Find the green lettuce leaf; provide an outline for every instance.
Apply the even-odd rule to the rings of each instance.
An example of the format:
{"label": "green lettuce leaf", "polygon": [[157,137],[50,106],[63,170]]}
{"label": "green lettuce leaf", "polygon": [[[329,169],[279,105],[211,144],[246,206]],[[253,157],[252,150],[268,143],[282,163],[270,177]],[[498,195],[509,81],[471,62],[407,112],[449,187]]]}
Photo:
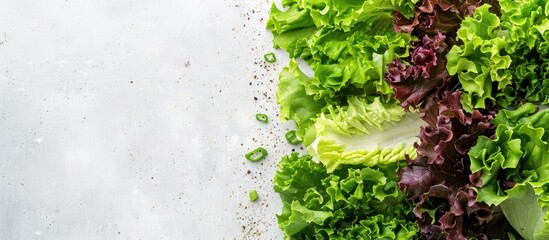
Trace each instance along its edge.
{"label": "green lettuce leaf", "polygon": [[464,109],[470,111],[474,108],[486,108],[486,100],[495,101],[493,94],[493,82],[498,83],[497,88],[501,89],[508,85],[512,78],[510,69],[511,63],[511,57],[505,54],[501,54],[502,50],[507,46],[507,42],[504,38],[498,37],[498,30],[500,26],[500,21],[497,16],[489,11],[490,5],[486,4],[476,9],[474,16],[465,19],[457,33],[459,38],[464,42],[461,46],[454,46],[447,55],[447,69],[451,75],[457,74],[463,88],[462,103]]}
{"label": "green lettuce leaf", "polygon": [[527,240],[540,239],[547,239],[549,236],[549,221],[544,220],[547,211],[546,207],[542,209],[538,202],[539,196],[535,194],[533,188],[528,185],[520,185],[513,188],[514,193],[510,194],[509,198],[502,202],[500,206],[509,223],[513,226],[517,232]]}
{"label": "green lettuce leaf", "polygon": [[[268,23],[268,28],[274,28],[277,33],[283,32],[285,28],[295,28],[311,21],[318,27],[327,27],[349,31],[357,22],[365,22],[373,26],[371,28],[383,28],[388,26],[392,27],[392,11],[399,11],[408,16],[413,16],[415,4],[418,0],[369,0],[365,1],[347,0],[343,1],[339,0],[284,0],[282,5],[289,8],[284,12],[280,11],[274,4],[270,13],[275,13],[277,17],[272,17]],[[305,13],[309,16],[304,17]]]}
{"label": "green lettuce leaf", "polygon": [[[315,132],[312,125],[317,117],[328,111],[325,106],[341,107],[348,105],[348,98],[354,96],[360,97],[370,102],[378,97],[381,102],[391,104],[396,102],[390,97],[393,91],[390,86],[384,79],[386,65],[395,58],[408,56],[411,35],[394,32],[392,28],[392,10],[413,11],[415,1],[399,0],[335,1],[287,0],[282,3],[287,8],[284,12],[273,5],[267,27],[273,34],[273,46],[285,49],[293,59],[302,58],[314,71],[314,76],[308,77],[300,71],[297,64],[293,61],[281,74],[277,97],[277,102],[281,105],[282,119],[295,121],[297,126],[297,138],[309,146],[315,138]],[[298,99],[296,104],[292,99]]]}
{"label": "green lettuce leaf", "polygon": [[[543,232],[549,232],[549,216],[546,212],[549,204],[549,109],[538,111],[538,106],[531,103],[527,103],[515,110],[501,110],[492,123],[496,126],[495,138],[491,139],[483,136],[479,137],[476,143],[469,152],[472,173],[481,173],[480,187],[476,188],[478,194],[477,201],[481,201],[491,205],[500,205],[505,215],[513,227],[526,239],[545,239],[536,237]],[[530,210],[524,212],[525,207]]]}
{"label": "green lettuce leaf", "polygon": [[285,67],[280,74],[278,89],[276,94],[277,102],[280,106],[280,118],[284,120],[292,120],[296,123],[297,129],[296,134],[299,140],[304,141],[304,145],[313,141],[315,137],[315,132],[313,126],[314,121],[323,108],[326,104],[326,102],[322,100],[316,100],[311,96],[306,94],[305,87],[300,83],[309,81],[309,78],[298,68],[298,63],[291,60],[289,66]]}
{"label": "green lettuce leaf", "polygon": [[267,28],[273,32],[273,33],[280,34],[291,30],[310,27],[314,26],[313,20],[308,9],[302,9],[295,7],[291,7],[286,11],[280,11],[273,2],[270,13],[271,15],[267,23]]}
{"label": "green lettuce leaf", "polygon": [[420,113],[406,112],[397,104],[390,104],[382,103],[377,97],[370,103],[357,97],[350,97],[347,106],[335,108],[328,106],[329,114],[322,114],[316,121],[314,125],[316,132],[316,139],[308,148],[308,152],[316,159],[323,163],[330,173],[342,165],[357,165],[372,166],[404,160],[406,155],[413,158],[417,155],[414,145],[418,140],[417,136],[424,122],[420,118]]}
{"label": "green lettuce leaf", "polygon": [[410,35],[394,33],[389,27],[382,32],[373,33],[367,24],[359,23],[347,32],[330,28],[314,28],[310,27],[295,29],[281,34],[273,33],[273,42],[275,47],[280,47],[286,50],[292,58],[300,58],[306,61],[314,70],[314,74],[309,82],[303,83],[309,95],[313,95],[315,99],[326,98],[337,100],[338,96],[347,93],[373,95],[390,95],[392,91],[388,83],[383,80],[386,65],[396,57],[404,57],[408,55],[407,49],[411,39]]}
{"label": "green lettuce leaf", "polygon": [[278,170],[274,179],[274,190],[280,194],[283,204],[282,214],[277,215],[279,224],[285,235],[285,239],[417,239],[418,229],[413,221],[412,206],[408,204],[396,184],[396,171],[398,167],[397,163],[371,168],[340,168],[332,174],[328,174],[323,165],[312,160],[312,157],[307,155],[300,156],[297,152],[283,158],[278,165]]}
{"label": "green lettuce leaf", "polygon": [[454,46],[446,56],[447,60],[447,69],[451,75],[457,75],[463,88],[462,103],[465,110],[470,111],[474,108],[484,108],[516,106],[523,102],[549,103],[549,93],[548,84],[546,80],[549,75],[548,61],[549,57],[549,46],[547,29],[549,29],[549,4],[544,0],[499,0],[501,16],[490,12],[490,5],[486,4],[476,9],[473,17],[468,17],[464,19],[457,33],[458,38],[464,44]]}

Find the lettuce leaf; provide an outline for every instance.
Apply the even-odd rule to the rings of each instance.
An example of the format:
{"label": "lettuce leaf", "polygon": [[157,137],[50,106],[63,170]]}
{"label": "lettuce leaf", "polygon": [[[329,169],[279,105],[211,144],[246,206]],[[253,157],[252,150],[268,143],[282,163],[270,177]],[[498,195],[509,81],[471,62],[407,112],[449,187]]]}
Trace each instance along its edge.
{"label": "lettuce leaf", "polygon": [[418,224],[423,235],[428,239],[467,239],[473,237],[481,239],[486,239],[486,225],[492,218],[492,210],[487,204],[476,201],[476,194],[472,189],[473,184],[470,180],[471,173],[469,169],[470,162],[467,155],[468,150],[474,144],[476,137],[484,135],[491,135],[490,114],[484,114],[478,111],[468,114],[460,107],[460,92],[446,92],[439,98],[429,98],[422,110],[425,114],[423,118],[429,125],[421,128],[420,142],[417,146],[418,157],[414,159],[408,159],[407,165],[399,170],[399,187],[416,205],[414,209]]}
{"label": "lettuce leaf", "polygon": [[[500,205],[505,215],[513,227],[526,239],[543,239],[549,237],[549,215],[547,211],[549,203],[549,108],[538,112],[538,105],[527,103],[514,110],[502,110],[493,121],[496,128],[495,138],[491,139],[486,137],[479,137],[475,146],[471,148],[469,155],[471,159],[471,172],[481,175],[476,190],[478,194],[477,200],[492,205]],[[528,211],[522,212],[526,206]]]}
{"label": "lettuce leaf", "polygon": [[[406,49],[410,38],[407,34],[395,34],[391,29],[392,11],[399,5],[384,0],[362,1],[328,1],[324,2],[299,0],[301,1],[285,1],[289,9],[283,12],[273,5],[267,27],[273,34],[273,42],[275,47],[281,47],[289,53],[291,58],[302,58],[315,70],[315,74],[309,83],[304,84],[309,95],[314,95],[316,99],[327,97],[334,99],[338,91],[357,89],[368,94],[389,94],[391,91],[387,83],[383,81],[384,66],[396,56],[402,54],[407,55]],[[398,1],[404,4],[409,1]]]}
{"label": "lettuce leaf", "polygon": [[506,54],[501,55],[501,50],[507,46],[507,42],[504,38],[498,37],[500,22],[499,17],[489,11],[490,5],[485,5],[478,8],[473,17],[464,19],[458,33],[458,38],[462,40],[464,44],[460,46],[454,46],[446,56],[448,60],[447,67],[450,74],[457,74],[465,93],[462,102],[466,110],[470,111],[474,108],[486,108],[486,100],[495,101],[495,97],[493,93],[493,82],[497,84],[497,89],[502,89],[510,83],[512,79],[510,67],[512,62],[511,57]]}
{"label": "lettuce leaf", "polygon": [[388,84],[383,79],[386,64],[396,57],[404,57],[408,54],[406,50],[410,39],[408,35],[390,32],[390,28],[376,31],[370,29],[367,24],[359,23],[347,32],[330,28],[301,28],[281,34],[273,33],[274,37],[273,42],[276,47],[284,48],[289,54],[291,58],[302,58],[314,69],[314,74],[309,82],[303,83],[308,95],[312,95],[316,99],[327,98],[335,100],[343,93],[354,93],[372,95],[385,95],[393,93]]}
{"label": "lettuce leaf", "polygon": [[349,97],[348,106],[334,108],[330,105],[328,108],[329,114],[323,114],[315,121],[316,139],[308,148],[308,152],[317,160],[324,164],[330,173],[342,165],[357,165],[372,166],[404,160],[406,155],[415,157],[416,153],[414,146],[418,139],[416,136],[424,123],[420,118],[420,114],[413,112],[406,113],[401,107],[395,104],[384,104],[377,97],[371,103],[356,97]]}
{"label": "lettuce leaf", "polygon": [[500,206],[505,216],[513,227],[515,226],[516,231],[527,240],[540,239],[547,239],[549,236],[549,228],[547,228],[549,222],[544,220],[545,216],[547,213],[547,208],[541,208],[537,201],[539,197],[534,192],[532,187],[527,185],[526,185],[516,187],[516,193],[511,195],[508,199],[502,202]]}
{"label": "lettuce leaf", "polygon": [[391,88],[395,91],[394,98],[400,101],[402,106],[407,109],[410,106],[415,107],[419,106],[430,94],[438,95],[446,89],[447,89],[452,79],[446,69],[446,60],[444,56],[451,41],[447,37],[438,31],[435,36],[431,37],[427,35],[423,35],[422,39],[412,43],[411,52],[409,57],[404,59],[395,59],[388,65],[385,80],[390,83]]}
{"label": "lettuce leaf", "polygon": [[390,108],[395,108],[397,102],[390,97],[393,91],[388,83],[384,79],[387,64],[395,58],[402,58],[408,56],[409,43],[412,39],[408,34],[395,33],[392,29],[392,11],[397,10],[410,12],[414,7],[413,1],[398,0],[338,1],[287,0],[282,3],[288,8],[284,12],[273,5],[267,27],[273,34],[273,46],[285,49],[293,59],[302,58],[314,71],[314,76],[308,77],[300,70],[297,63],[293,61],[282,71],[277,92],[277,102],[281,107],[281,119],[295,121],[297,126],[297,137],[307,146],[312,144],[318,134],[317,128],[313,126],[317,118],[324,114],[330,114],[329,105],[333,110],[348,106],[353,97],[361,98],[366,104],[373,104],[377,101]]}
{"label": "lettuce leaf", "polygon": [[[287,28],[294,29],[304,25],[303,23],[312,21],[316,27],[320,28],[327,27],[341,30],[348,31],[356,24],[360,22],[364,22],[373,26],[370,28],[383,28],[390,24],[393,18],[392,13],[395,10],[403,13],[408,16],[412,15],[415,4],[418,0],[379,0],[357,1],[350,1],[326,0],[322,1],[316,0],[284,0],[282,5],[289,8],[283,14],[274,4],[270,12],[276,14],[276,17],[270,17],[268,28],[274,28],[276,33],[281,33]],[[306,13],[309,16],[302,16]]]}
{"label": "lettuce leaf", "polygon": [[292,120],[296,123],[298,139],[304,142],[304,144],[308,144],[315,139],[313,124],[314,120],[325,106],[326,102],[322,100],[316,100],[311,96],[307,95],[305,88],[301,83],[309,81],[309,78],[298,68],[298,63],[294,61],[290,61],[289,65],[282,70],[279,76],[279,82],[276,94],[277,102],[280,106],[280,118],[284,120]]}
{"label": "lettuce leaf", "polygon": [[[431,95],[439,96],[443,92],[449,89],[455,89],[456,79],[448,73],[446,56],[449,50],[457,43],[456,32],[465,17],[473,14],[478,7],[486,3],[497,3],[497,0],[468,0],[464,1],[450,0],[423,0],[418,2],[411,17],[407,17],[402,13],[394,11],[394,31],[407,33],[417,37],[417,41],[412,42],[409,57],[394,59],[387,67],[385,79],[396,93],[392,96],[400,102],[405,109],[411,106],[415,108],[421,104]],[[496,5],[492,10],[496,11],[500,10]]]}
{"label": "lettuce leaf", "polygon": [[398,167],[397,163],[371,168],[340,168],[332,174],[328,174],[323,165],[313,161],[311,156],[306,155],[300,156],[297,152],[283,158],[278,165],[278,170],[274,179],[274,190],[282,196],[283,208],[281,214],[277,216],[279,224],[285,235],[286,239],[405,239],[417,239],[417,227],[412,220],[411,206],[405,202],[405,198],[396,185],[396,171]]}
{"label": "lettuce leaf", "polygon": [[486,108],[516,106],[524,102],[547,103],[549,99],[549,91],[547,87],[548,65],[547,61],[549,57],[547,31],[549,27],[549,6],[545,0],[499,0],[501,16],[490,12],[490,5],[484,5],[478,8],[472,17],[466,17],[457,33],[458,37],[464,44],[454,46],[447,54],[447,69],[451,75],[457,75],[462,86],[463,91],[462,102],[465,110],[470,111],[474,108]]}
{"label": "lettuce leaf", "polygon": [[467,0],[463,1],[453,0],[421,0],[415,7],[413,14],[408,14],[396,11],[394,21],[394,30],[404,32],[411,34],[419,32],[426,33],[430,35],[434,35],[438,32],[445,34],[455,32],[459,27],[463,17],[472,15],[476,8],[488,2],[488,3],[497,2],[497,0]]}

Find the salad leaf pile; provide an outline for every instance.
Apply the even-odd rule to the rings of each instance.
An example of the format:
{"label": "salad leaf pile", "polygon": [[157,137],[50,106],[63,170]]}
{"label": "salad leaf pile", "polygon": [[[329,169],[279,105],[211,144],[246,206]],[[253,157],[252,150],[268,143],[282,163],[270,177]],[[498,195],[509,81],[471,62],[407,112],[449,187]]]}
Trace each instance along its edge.
{"label": "salad leaf pile", "polygon": [[470,149],[469,154],[471,161],[471,170],[478,174],[479,179],[477,189],[478,194],[477,200],[493,205],[499,205],[511,224],[526,239],[549,239],[549,215],[547,211],[549,200],[549,109],[536,112],[537,106],[528,102],[514,111],[501,110],[493,122],[496,127],[496,132],[494,138],[479,137],[476,145]]}
{"label": "salad leaf pile", "polygon": [[[274,47],[284,49],[292,60],[281,72],[276,95],[281,119],[295,122],[297,139],[307,148],[307,154],[293,153],[281,159],[274,181],[275,189],[281,196],[283,208],[277,222],[288,239],[549,239],[549,109],[549,3],[545,0],[283,0],[272,5],[266,28],[272,32]],[[307,68],[312,69],[312,74],[305,74]]]}
{"label": "salad leaf pile", "polygon": [[324,239],[328,238],[349,239],[356,239],[363,235],[373,239],[414,239],[418,230],[412,219],[412,206],[406,202],[404,196],[397,186],[396,172],[397,168],[396,164],[383,165],[379,167],[342,167],[332,173],[327,173],[325,167],[320,163],[314,162],[310,156],[300,156],[297,152],[283,158],[279,164],[279,169],[274,180],[275,190],[280,193],[283,203],[283,211],[278,217],[279,225],[286,235],[295,238],[309,238]]}

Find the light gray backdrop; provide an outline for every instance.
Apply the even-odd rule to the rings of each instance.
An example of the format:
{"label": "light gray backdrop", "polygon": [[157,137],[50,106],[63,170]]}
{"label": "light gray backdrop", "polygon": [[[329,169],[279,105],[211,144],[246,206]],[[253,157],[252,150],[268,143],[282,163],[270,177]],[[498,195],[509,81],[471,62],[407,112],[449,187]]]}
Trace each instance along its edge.
{"label": "light gray backdrop", "polygon": [[[287,60],[280,51],[277,64],[264,64],[262,54],[272,51],[270,34],[264,29],[271,1],[215,0],[202,1],[180,0],[56,0],[41,1],[21,0],[0,0],[0,239],[272,239],[281,237],[274,214],[280,211],[278,196],[272,191],[272,180],[279,157],[293,148],[285,143],[283,135],[292,125],[280,124],[276,116],[275,91],[277,75]],[[244,160],[243,154],[258,146],[265,146],[270,156],[261,163],[253,164]],[[267,125],[257,122],[253,116],[259,112],[267,113],[272,121]],[[258,189],[260,200],[255,203],[249,202],[247,193],[252,189]]]}

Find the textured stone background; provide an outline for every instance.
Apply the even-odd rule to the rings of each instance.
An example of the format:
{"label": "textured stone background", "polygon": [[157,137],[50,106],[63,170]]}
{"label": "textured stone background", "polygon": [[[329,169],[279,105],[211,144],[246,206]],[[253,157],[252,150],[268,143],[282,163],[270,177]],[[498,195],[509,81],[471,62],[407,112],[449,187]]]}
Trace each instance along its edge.
{"label": "textured stone background", "polygon": [[[0,231],[1,239],[269,239],[282,238],[274,217],[280,208],[278,197],[272,190],[272,179],[278,159],[293,148],[284,142],[283,135],[292,124],[281,124],[276,116],[275,91],[278,72],[287,61],[281,52],[276,51],[279,62],[265,65],[262,54],[272,51],[271,36],[264,28],[271,1],[217,0],[202,1],[182,0],[72,0],[28,1],[0,0]],[[270,154],[262,163],[248,163],[242,156],[256,146],[264,146]],[[256,121],[254,115],[259,112],[267,113],[272,121],[266,125]],[[248,192],[257,188],[261,199],[255,203],[248,202]]]}

